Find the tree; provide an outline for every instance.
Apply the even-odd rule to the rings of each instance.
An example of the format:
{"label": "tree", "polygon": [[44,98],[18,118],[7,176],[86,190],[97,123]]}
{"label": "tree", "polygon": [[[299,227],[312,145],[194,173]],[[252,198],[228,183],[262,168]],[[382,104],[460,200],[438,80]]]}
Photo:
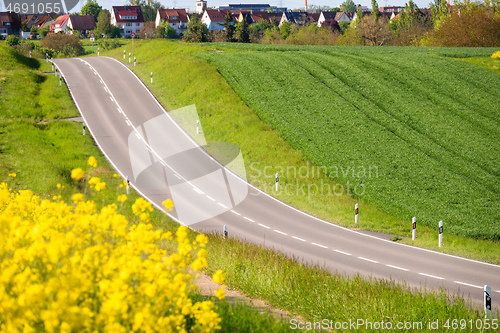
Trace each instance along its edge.
{"label": "tree", "polygon": [[381,15],[379,11],[378,5],[376,0],[372,0],[372,4],[371,15],[378,21]]}
{"label": "tree", "polygon": [[372,16],[367,16],[362,19],[358,24],[357,29],[359,36],[364,39],[368,45],[376,46],[380,46],[384,45],[385,41],[389,38],[391,34],[384,20],[377,20]]}
{"label": "tree", "polygon": [[187,32],[183,37],[184,40],[191,42],[206,42],[208,39],[208,29],[206,25],[199,19],[195,16],[193,16],[187,26]]}
{"label": "tree", "polygon": [[248,24],[246,19],[244,19],[244,20],[236,25],[235,36],[236,41],[240,43],[249,43],[250,41],[248,29]]}
{"label": "tree", "polygon": [[158,9],[162,9],[165,7],[158,1],[152,0],[150,1],[151,5],[147,5],[147,2],[144,0],[127,0],[127,5],[134,6],[141,6],[141,9],[143,13],[144,21],[146,22],[155,20],[157,11]]}
{"label": "tree", "polygon": [[101,12],[102,7],[98,5],[98,3],[94,0],[87,0],[87,1],[82,7],[80,13],[80,15],[90,15],[94,16],[95,21],[97,22],[98,17],[100,10]]}
{"label": "tree", "polygon": [[80,43],[80,39],[75,35],[59,34],[50,34],[44,38],[41,42],[41,47],[48,48],[61,53],[67,56],[78,56],[83,54],[84,50]]}
{"label": "tree", "polygon": [[268,21],[270,20],[263,19],[254,23],[249,26],[249,33],[251,36],[251,40],[260,40],[263,36],[265,31],[270,28],[274,26]]}
{"label": "tree", "polygon": [[160,38],[167,38],[172,39],[176,37],[176,33],[174,27],[173,29],[167,21],[163,21],[156,27],[155,32],[155,37]]}
{"label": "tree", "polygon": [[234,42],[233,37],[235,29],[234,25],[232,24],[233,22],[233,18],[232,14],[230,10],[228,10],[227,9],[226,14],[224,17],[224,23],[221,25],[225,28],[226,34],[226,38],[227,42]]}
{"label": "tree", "polygon": [[[342,34],[344,34],[350,26],[350,22],[346,21],[340,21],[338,24],[340,30]],[[363,17],[364,16],[361,16],[361,20]],[[360,21],[358,18],[358,22]]]}
{"label": "tree", "polygon": [[447,0],[435,0],[434,3],[430,3],[430,7],[432,14],[432,18],[434,26],[436,29],[441,23],[441,22],[450,16],[450,9]]}
{"label": "tree", "polygon": [[342,12],[346,12],[351,13],[356,12],[356,6],[353,0],[345,0],[341,5],[340,9],[341,9]]}
{"label": "tree", "polygon": [[98,17],[96,27],[97,32],[101,35],[102,34],[106,36],[110,35],[111,31],[111,25],[110,21],[111,17],[110,12],[106,9],[102,9],[99,14]]}
{"label": "tree", "polygon": [[291,32],[291,23],[288,21],[284,21],[279,29],[281,38],[284,40],[287,39]]}

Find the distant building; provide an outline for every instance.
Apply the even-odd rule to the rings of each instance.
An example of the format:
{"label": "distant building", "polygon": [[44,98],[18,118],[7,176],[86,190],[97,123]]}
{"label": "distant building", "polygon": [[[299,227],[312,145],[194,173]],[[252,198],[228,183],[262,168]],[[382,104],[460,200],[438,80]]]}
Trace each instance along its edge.
{"label": "distant building", "polygon": [[18,14],[11,12],[0,12],[0,35],[4,38],[8,35],[13,35],[20,36],[21,20],[18,15]]}
{"label": "distant building", "polygon": [[174,29],[177,35],[182,35],[187,29],[187,24],[189,20],[187,13],[185,9],[159,9],[158,8],[155,23],[156,28],[163,22],[168,22],[170,27]]}
{"label": "distant building", "polygon": [[59,16],[51,26],[50,29],[51,32],[56,33],[60,32],[64,32],[66,31],[66,27],[70,16],[70,14],[65,15]]}
{"label": "distant building", "polygon": [[142,11],[141,6],[113,6],[111,13],[111,19],[110,23],[120,29],[120,35],[122,36],[129,37],[132,32],[138,34],[143,31],[144,24],[144,20]]}
{"label": "distant building", "polygon": [[90,31],[95,29],[96,28],[96,24],[94,16],[90,15],[71,15],[68,22],[67,27],[74,31],[78,31],[80,36],[82,36],[86,37]]}
{"label": "distant building", "polygon": [[[204,13],[201,20],[208,28],[209,31],[216,30],[223,30],[224,28],[223,24],[224,24],[226,14],[227,14],[228,10],[227,10],[206,9]],[[233,25],[234,25],[236,21],[233,16],[231,23]]]}
{"label": "distant building", "polygon": [[196,3],[196,13],[199,14],[203,14],[207,8],[207,1],[203,0],[197,0]]}
{"label": "distant building", "polygon": [[287,7],[280,7],[272,6],[268,4],[230,4],[226,5],[220,6],[215,7],[215,9],[220,10],[228,10],[235,11],[239,10],[250,11],[267,11],[272,10],[272,11],[281,13],[287,11]]}

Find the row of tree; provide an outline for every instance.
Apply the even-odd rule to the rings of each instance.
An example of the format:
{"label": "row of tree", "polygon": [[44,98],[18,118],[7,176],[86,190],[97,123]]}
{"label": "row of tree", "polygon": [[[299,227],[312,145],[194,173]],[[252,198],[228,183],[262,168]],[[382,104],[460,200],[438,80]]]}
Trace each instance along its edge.
{"label": "row of tree", "polygon": [[[188,25],[188,30],[183,38],[188,41],[199,42],[211,41],[222,42],[248,42],[278,44],[316,44],[339,45],[372,45],[376,46],[387,45],[410,46],[466,46],[477,47],[496,46],[500,45],[500,0],[486,0],[480,3],[469,0],[456,0],[454,7],[449,6],[447,0],[435,0],[431,5],[432,17],[423,14],[412,0],[405,5],[404,11],[400,12],[399,17],[389,20],[381,16],[376,0],[372,0],[372,9],[370,14],[366,15],[358,8],[356,20],[339,24],[334,24],[320,29],[315,22],[301,26],[284,21],[279,27],[271,22],[264,20],[249,25],[244,21],[233,26],[230,15],[225,15],[224,30],[220,31],[209,31],[200,20],[193,18]],[[342,5],[340,10],[351,10],[350,6],[355,6],[353,0],[346,0]]]}

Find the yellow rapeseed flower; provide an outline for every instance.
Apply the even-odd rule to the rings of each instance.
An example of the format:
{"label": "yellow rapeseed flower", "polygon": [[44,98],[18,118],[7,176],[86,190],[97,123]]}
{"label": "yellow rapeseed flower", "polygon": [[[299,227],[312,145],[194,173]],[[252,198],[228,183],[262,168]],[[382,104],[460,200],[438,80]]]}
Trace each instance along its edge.
{"label": "yellow rapeseed flower", "polygon": [[18,175],[15,173],[9,173],[9,175],[7,176],[14,178]]}
{"label": "yellow rapeseed flower", "polygon": [[90,156],[87,162],[88,165],[94,167],[92,168],[96,168],[97,166],[97,160],[94,158],[96,157]]}
{"label": "yellow rapeseed flower", "polygon": [[71,178],[75,180],[80,180],[85,174],[85,172],[80,168],[76,168],[71,171]]}
{"label": "yellow rapeseed flower", "polygon": [[500,58],[500,51],[497,51],[493,53],[491,57],[492,58]]}
{"label": "yellow rapeseed flower", "polygon": [[127,195],[123,194],[120,195],[119,194],[117,200],[120,202],[125,202],[127,199]]}
{"label": "yellow rapeseed flower", "polygon": [[174,204],[172,200],[170,199],[166,199],[166,200],[162,202],[162,204],[166,209],[169,213],[170,212],[173,210]]}

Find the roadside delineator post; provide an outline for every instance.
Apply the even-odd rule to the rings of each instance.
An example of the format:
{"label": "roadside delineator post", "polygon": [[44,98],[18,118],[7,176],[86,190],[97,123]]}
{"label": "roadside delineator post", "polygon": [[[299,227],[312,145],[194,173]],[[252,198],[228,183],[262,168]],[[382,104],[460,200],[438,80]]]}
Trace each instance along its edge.
{"label": "roadside delineator post", "polygon": [[32,56],[32,51],[29,51],[30,59]]}
{"label": "roadside delineator post", "polygon": [[151,72],[151,85],[153,82],[153,72]]}
{"label": "roadside delineator post", "polygon": [[100,48],[98,46],[98,57],[100,53]]}
{"label": "roadside delineator post", "polygon": [[196,133],[199,134],[199,120],[197,120],[196,127]]}
{"label": "roadside delineator post", "polygon": [[227,227],[225,224],[223,227],[223,235],[224,239],[226,239],[228,235]]}
{"label": "roadside delineator post", "polygon": [[129,187],[130,183],[129,176],[127,176],[127,196],[129,193],[129,189],[130,185]]}
{"label": "roadside delineator post", "polygon": [[48,62],[48,53],[46,53],[46,62]]}
{"label": "roadside delineator post", "polygon": [[491,315],[492,306],[491,293],[491,287],[487,285],[485,285],[484,288],[484,305],[485,315],[488,317],[492,316]]}
{"label": "roadside delineator post", "polygon": [[355,205],[355,222],[357,225],[358,221],[359,206],[357,202]]}
{"label": "roadside delineator post", "polygon": [[124,49],[123,54],[123,58],[125,61],[126,56],[126,52]]}
{"label": "roadside delineator post", "polygon": [[54,71],[54,63],[52,63],[52,71]]}
{"label": "roadside delineator post", "polygon": [[276,191],[278,191],[279,187],[279,175],[277,172],[275,176],[276,178]]}
{"label": "roadside delineator post", "polygon": [[440,221],[439,224],[439,247],[442,247],[443,243],[443,221]]}
{"label": "roadside delineator post", "polygon": [[129,64],[131,61],[131,53],[129,51]]}
{"label": "roadside delineator post", "polygon": [[416,238],[416,217],[413,217],[412,222],[412,240],[415,240]]}
{"label": "roadside delineator post", "polygon": [[62,84],[62,76],[59,76],[60,80],[60,87]]}
{"label": "roadside delineator post", "polygon": [[134,57],[134,66],[136,66],[136,57]]}
{"label": "roadside delineator post", "polygon": [[84,121],[83,123],[83,135],[87,134],[86,133],[86,126]]}

